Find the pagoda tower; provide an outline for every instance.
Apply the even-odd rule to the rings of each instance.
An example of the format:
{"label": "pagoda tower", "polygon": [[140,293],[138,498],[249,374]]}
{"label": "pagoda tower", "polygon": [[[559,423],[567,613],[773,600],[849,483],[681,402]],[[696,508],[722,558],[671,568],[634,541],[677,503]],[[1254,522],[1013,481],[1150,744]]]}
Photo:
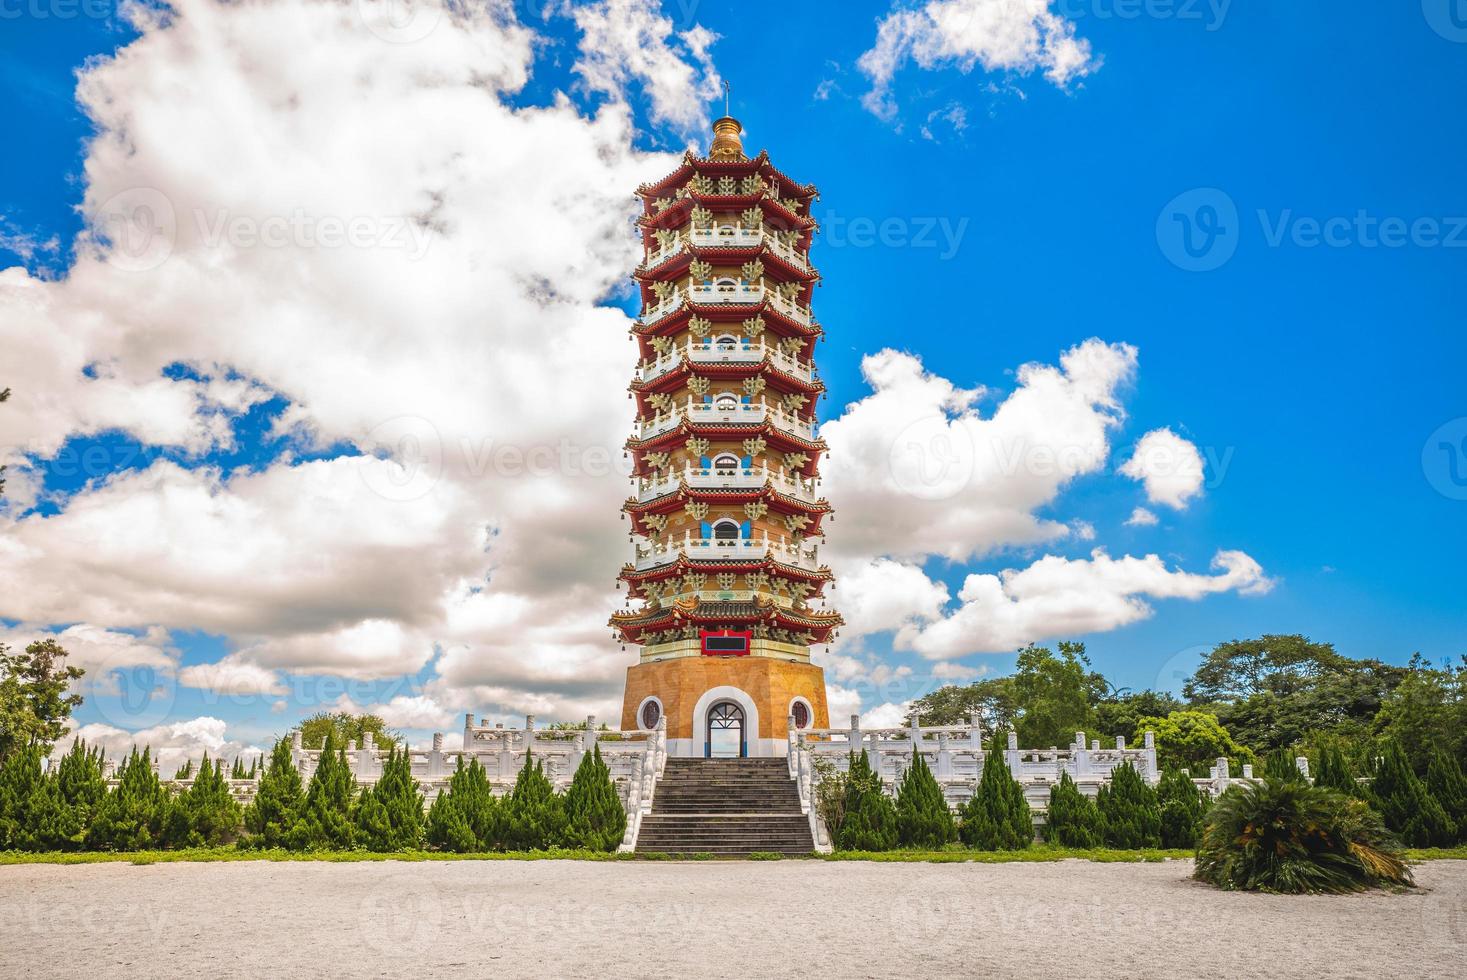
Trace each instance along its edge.
{"label": "pagoda tower", "polygon": [[622,729],[652,729],[665,717],[671,754],[687,756],[784,755],[789,729],[829,727],[823,670],[811,663],[810,646],[828,642],[842,619],[822,603],[832,573],[819,560],[817,543],[831,507],[816,489],[824,443],[816,433],[815,408],[824,387],[814,366],[813,349],[823,332],[810,311],[812,292],[819,276],[807,257],[816,225],[809,213],[816,187],[797,183],[772,166],[767,153],[745,156],[740,122],[726,116],[714,124],[715,137],[707,158],[688,153],[676,173],[640,189],[645,260],[636,273],[644,309],[633,330],[641,358],[630,387],[639,417],[626,447],[633,464],[634,495],[623,505],[636,548],[619,576],[628,589],[628,604],[610,622],[621,642],[641,647],[639,662],[628,669]]}

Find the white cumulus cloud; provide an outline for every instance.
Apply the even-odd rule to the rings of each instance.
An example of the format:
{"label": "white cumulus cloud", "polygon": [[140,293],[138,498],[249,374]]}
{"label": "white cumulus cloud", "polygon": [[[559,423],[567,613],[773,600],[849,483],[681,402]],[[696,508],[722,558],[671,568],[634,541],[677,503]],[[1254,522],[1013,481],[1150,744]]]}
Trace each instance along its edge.
{"label": "white cumulus cloud", "polygon": [[1166,427],[1146,433],[1138,443],[1132,456],[1118,469],[1121,474],[1142,483],[1150,502],[1179,510],[1185,509],[1192,499],[1202,494],[1205,476],[1205,469],[1202,455],[1195,445]]}

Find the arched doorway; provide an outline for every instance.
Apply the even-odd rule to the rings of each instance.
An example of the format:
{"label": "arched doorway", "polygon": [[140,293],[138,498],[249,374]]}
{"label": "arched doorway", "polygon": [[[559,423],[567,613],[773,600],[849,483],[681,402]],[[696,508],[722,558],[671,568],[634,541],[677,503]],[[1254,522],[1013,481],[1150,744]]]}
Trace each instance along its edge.
{"label": "arched doorway", "polygon": [[706,715],[705,756],[712,758],[742,758],[747,756],[747,741],[745,731],[745,715],[742,707],[732,701],[720,701],[711,707]]}

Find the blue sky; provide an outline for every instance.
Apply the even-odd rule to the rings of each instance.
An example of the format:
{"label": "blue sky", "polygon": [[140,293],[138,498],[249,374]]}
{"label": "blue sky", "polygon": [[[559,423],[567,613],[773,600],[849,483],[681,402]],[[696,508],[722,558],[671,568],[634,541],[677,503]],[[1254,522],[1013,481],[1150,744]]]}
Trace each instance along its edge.
{"label": "blue sky", "polygon": [[[896,115],[884,119],[861,101],[873,84],[856,62],[871,47],[886,5],[810,2],[775,35],[755,4],[669,0],[661,9],[681,32],[697,23],[720,36],[710,50],[753,148],[767,147],[783,171],[820,185],[817,312],[830,334],[820,353],[829,416],[868,394],[860,358],[888,346],[906,350],[959,387],[986,386],[985,413],[1015,388],[1019,364],[1047,363],[1088,337],[1136,346],[1140,361],[1106,470],[1080,477],[1037,516],[1093,525],[1097,536],[1010,549],[956,566],[933,556],[922,567],[956,592],[965,574],[1023,566],[1044,553],[1082,559],[1098,544],[1114,555],[1158,553],[1166,562],[1202,572],[1217,549],[1245,550],[1276,583],[1268,594],[1153,601],[1154,616],[1125,627],[1084,636],[1096,666],[1122,686],[1147,687],[1200,647],[1266,632],[1303,632],[1352,654],[1403,662],[1416,650],[1436,660],[1461,655],[1467,503],[1440,442],[1467,437],[1462,369],[1467,362],[1467,187],[1461,178],[1467,135],[1460,123],[1467,82],[1467,31],[1435,30],[1433,5],[1305,2],[1189,8],[1189,16],[1152,16],[1115,0],[1078,0],[1058,6],[1100,66],[1060,87],[1033,72],[904,62],[891,83]],[[132,30],[110,19],[21,16],[0,33],[0,104],[17,150],[0,158],[0,213],[10,250],[0,249],[0,267],[19,263],[41,277],[63,278],[78,229],[87,120],[72,97],[76,68],[133,40]],[[1170,426],[1209,458],[1205,492],[1183,511],[1160,510],[1156,527],[1126,526],[1142,490],[1114,472],[1144,432]],[[143,469],[160,455],[194,466],[268,466],[287,446],[265,431],[287,402],[264,401],[234,421],[240,445],[199,455],[113,436],[71,438],[67,452],[112,446],[115,465]],[[529,83],[511,99],[516,106],[550,106],[561,92],[588,113],[614,97],[575,86],[576,28],[567,18],[527,19],[544,39]],[[257,700],[241,707],[197,689],[178,690],[167,717],[219,716],[253,739],[282,723]],[[1197,207],[1222,208],[1223,238],[1188,260],[1171,207],[1180,197],[1186,220],[1206,220]],[[237,645],[217,632],[174,629],[183,664],[214,662]],[[645,93],[627,86],[642,149],[680,149],[681,133],[650,120]],[[85,481],[52,460],[40,513],[59,512]],[[1414,240],[1389,248],[1356,220],[1395,220],[1417,225]],[[864,243],[858,230],[863,219],[932,241]],[[866,646],[883,662],[921,666],[921,658],[876,636]],[[1336,220],[1337,245],[1311,245],[1309,220]],[[1002,673],[1012,658],[987,654],[964,661]],[[360,702],[394,686],[355,691]],[[58,249],[21,252],[55,237]]]}

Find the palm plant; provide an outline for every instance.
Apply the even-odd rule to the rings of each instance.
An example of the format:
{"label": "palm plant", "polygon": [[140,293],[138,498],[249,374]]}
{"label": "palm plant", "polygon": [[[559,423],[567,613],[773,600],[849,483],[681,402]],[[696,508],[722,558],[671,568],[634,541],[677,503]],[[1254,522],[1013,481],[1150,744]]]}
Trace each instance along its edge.
{"label": "palm plant", "polygon": [[1255,783],[1232,787],[1213,805],[1205,821],[1194,876],[1224,889],[1288,893],[1349,893],[1376,887],[1412,886],[1412,878],[1396,844],[1385,829],[1378,815],[1365,803],[1329,789],[1311,786],[1295,779],[1266,778]]}

